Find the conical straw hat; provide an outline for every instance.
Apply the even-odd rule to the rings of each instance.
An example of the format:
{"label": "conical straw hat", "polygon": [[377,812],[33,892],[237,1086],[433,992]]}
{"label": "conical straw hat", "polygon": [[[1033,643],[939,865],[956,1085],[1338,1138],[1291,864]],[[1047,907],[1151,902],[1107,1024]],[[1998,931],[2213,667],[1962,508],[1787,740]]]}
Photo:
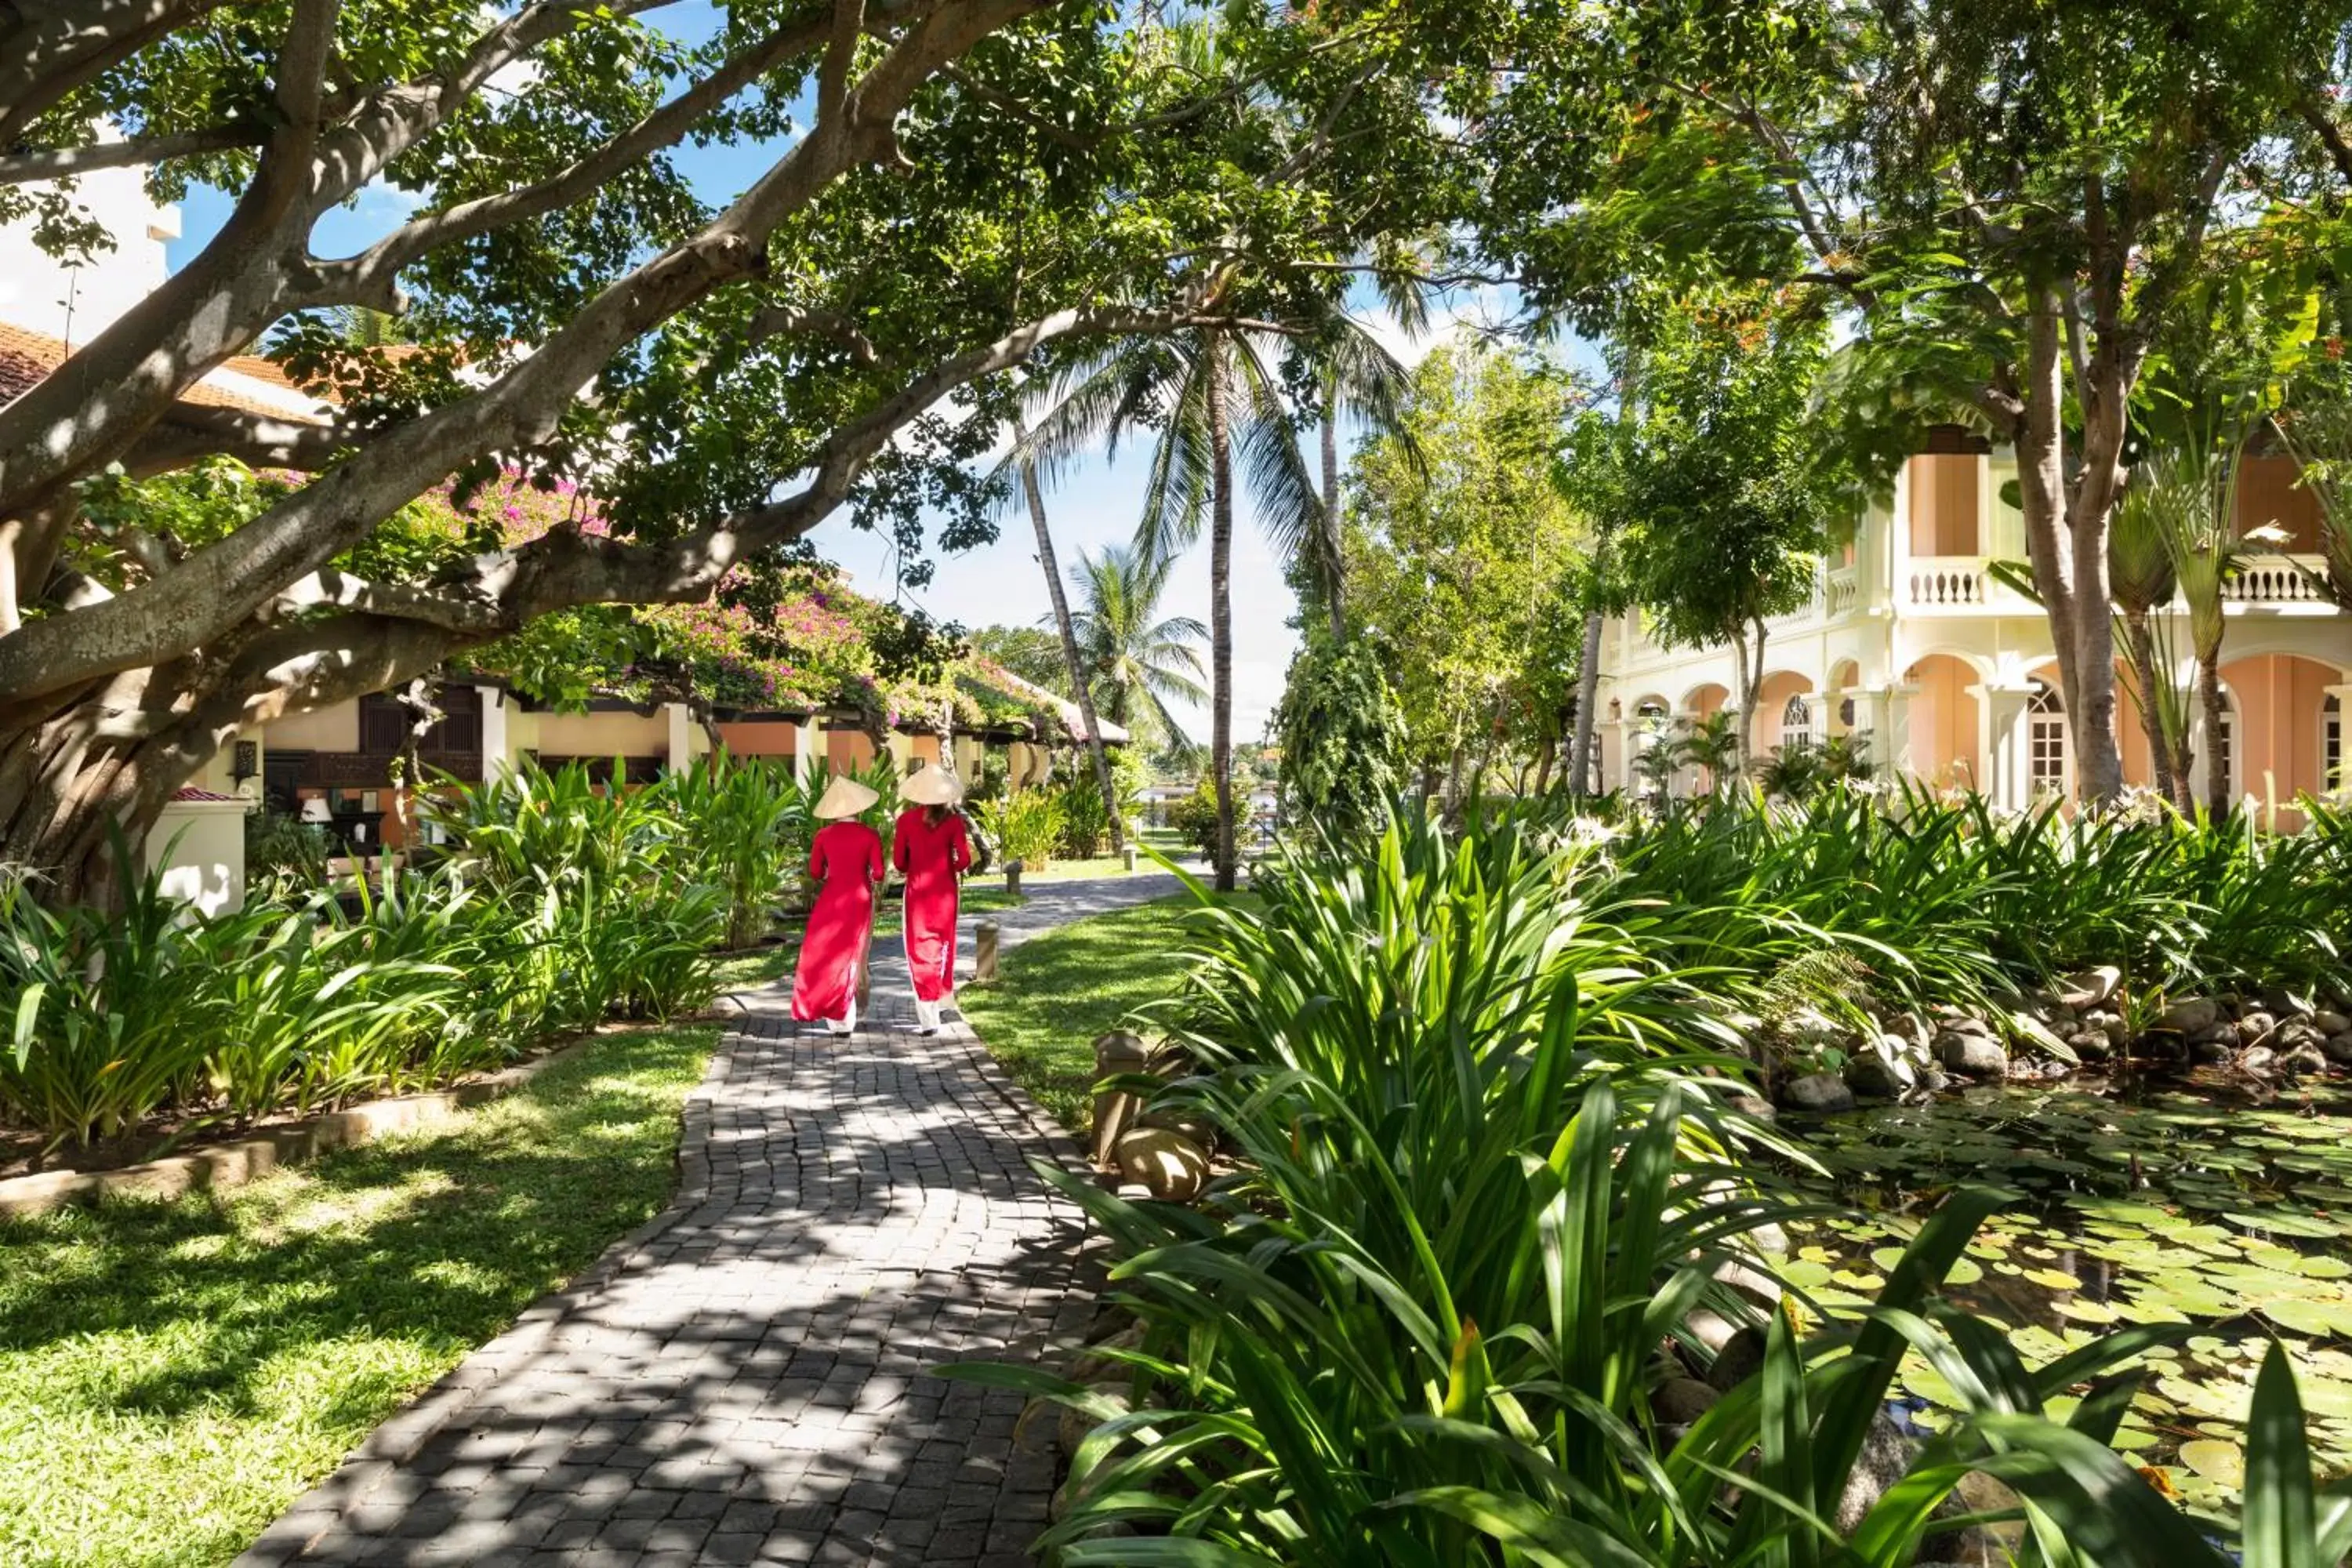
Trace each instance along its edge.
{"label": "conical straw hat", "polygon": [[959,781],[934,763],[925,763],[900,784],[901,798],[915,804],[926,805],[951,805],[961,800],[963,791]]}
{"label": "conical straw hat", "polygon": [[823,819],[837,819],[856,816],[876,804],[880,797],[874,789],[845,774],[834,776],[813,812],[814,816]]}

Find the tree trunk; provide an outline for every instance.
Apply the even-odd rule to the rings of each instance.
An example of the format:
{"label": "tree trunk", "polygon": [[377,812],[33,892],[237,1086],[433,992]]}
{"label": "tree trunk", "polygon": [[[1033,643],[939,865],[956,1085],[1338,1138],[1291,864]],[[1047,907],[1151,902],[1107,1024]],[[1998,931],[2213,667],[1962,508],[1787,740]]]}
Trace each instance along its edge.
{"label": "tree trunk", "polygon": [[1341,506],[1337,420],[1339,416],[1339,391],[1336,376],[1326,392],[1321,435],[1321,458],[1323,489],[1321,515],[1325,564],[1323,587],[1329,631],[1335,647],[1344,646],[1346,636],[1344,603]]}
{"label": "tree trunk", "polygon": [[1604,618],[1598,607],[1588,610],[1584,625],[1573,732],[1569,763],[1570,794],[1580,798],[1591,790],[1597,700]]}
{"label": "tree trunk", "polygon": [[1231,444],[1223,375],[1225,355],[1222,341],[1212,331],[1207,337],[1205,402],[1212,460],[1211,616],[1213,704],[1212,767],[1218,808],[1217,843],[1214,862],[1215,888],[1220,891],[1234,891],[1237,879],[1235,815],[1232,773],[1233,647],[1230,592],[1232,550],[1234,527]]}
{"label": "tree trunk", "polygon": [[2227,816],[2236,802],[2232,786],[2231,759],[2225,758],[2220,740],[2226,714],[2217,657],[2199,658],[2198,687],[2205,730],[2208,773],[2207,805],[2216,822]]}
{"label": "tree trunk", "polygon": [[1739,685],[1738,710],[1735,726],[1737,777],[1748,777],[1754,759],[1753,728],[1756,704],[1762,678],[1768,626],[1763,617],[1752,617],[1753,644],[1745,627],[1734,631],[1729,639],[1734,648]]}
{"label": "tree trunk", "polygon": [[1559,747],[1557,736],[1547,736],[1542,742],[1538,754],[1535,781],[1531,791],[1526,792],[1539,798],[1548,793]]}
{"label": "tree trunk", "polygon": [[2027,325],[2027,360],[2010,424],[2019,464],[2021,508],[2035,585],[2049,622],[2075,760],[2078,794],[2086,804],[2104,805],[2121,794],[2123,768],[2116,729],[2115,651],[2105,552],[2114,510],[2121,496],[2124,410],[2138,360],[2103,344],[2078,389],[2084,405],[2084,447],[2075,493],[2068,500],[2062,417],[2065,396],[2060,340],[2060,301],[2053,288],[2037,287]]}
{"label": "tree trunk", "polygon": [[[1109,823],[1111,853],[1116,856],[1124,850],[1124,825],[1120,818],[1112,773],[1087,677],[1080,654],[1040,486],[1032,464],[1023,463],[1020,471],[1021,483],[1035,535],[1038,560],[1045,575],[1068,678],[1087,732],[1086,742]],[[1016,440],[1026,440],[1026,429],[1016,416],[1013,426]]]}

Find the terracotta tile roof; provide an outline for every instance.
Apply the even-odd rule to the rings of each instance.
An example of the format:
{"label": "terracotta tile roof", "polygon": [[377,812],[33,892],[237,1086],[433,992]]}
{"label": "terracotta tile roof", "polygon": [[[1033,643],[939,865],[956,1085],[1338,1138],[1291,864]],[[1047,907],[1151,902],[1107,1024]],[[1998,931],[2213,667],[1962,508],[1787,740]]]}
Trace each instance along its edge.
{"label": "terracotta tile roof", "polygon": [[[230,408],[276,418],[322,423],[316,399],[294,387],[276,366],[255,356],[237,356],[189,389],[183,401],[201,405]],[[68,351],[62,341],[0,321],[0,406],[16,400],[66,362]]]}
{"label": "terracotta tile roof", "polygon": [[216,793],[192,786],[185,786],[175,791],[171,798],[175,802],[202,803],[226,803],[241,804],[239,797]]}

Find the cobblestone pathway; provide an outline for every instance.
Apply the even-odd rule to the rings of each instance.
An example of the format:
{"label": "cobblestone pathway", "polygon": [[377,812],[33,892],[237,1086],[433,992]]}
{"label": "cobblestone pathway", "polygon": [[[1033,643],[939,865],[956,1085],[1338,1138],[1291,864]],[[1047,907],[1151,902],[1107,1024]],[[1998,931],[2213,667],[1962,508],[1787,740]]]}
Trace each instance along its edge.
{"label": "cobblestone pathway", "polygon": [[[1031,1361],[1076,1342],[1093,1316],[1080,1215],[1027,1170],[1028,1154],[1081,1160],[958,1022],[929,1039],[912,1034],[902,956],[877,942],[874,1021],[845,1043],[800,1033],[774,993],[756,999],[687,1110],[680,1194],[671,1209],[468,1360],[424,1399],[376,1430],[349,1462],[273,1526],[237,1568],[300,1563],[629,1568],[703,1563],[926,1564],[928,1568],[1013,1568],[1045,1521],[1055,1462],[1045,1422],[1019,1431],[1020,1395],[929,1377],[925,1368],[956,1359]],[[1175,891],[1172,878],[1041,888],[1024,909],[995,914],[1008,942],[1073,917]]]}

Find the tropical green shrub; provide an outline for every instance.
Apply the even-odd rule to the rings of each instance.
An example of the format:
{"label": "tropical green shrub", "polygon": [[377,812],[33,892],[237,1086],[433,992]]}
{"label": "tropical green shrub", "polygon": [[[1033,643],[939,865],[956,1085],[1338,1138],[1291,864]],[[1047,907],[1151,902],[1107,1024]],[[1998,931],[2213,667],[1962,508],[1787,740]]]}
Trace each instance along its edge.
{"label": "tropical green shrub", "polygon": [[1388,651],[1369,640],[1335,647],[1319,643],[1302,650],[1294,661],[1274,721],[1280,751],[1279,781],[1285,813],[1340,842],[1363,841],[1382,829],[1407,786],[1409,738],[1403,710],[1387,679]]}
{"label": "tropical green shrub", "polygon": [[2033,984],[2094,963],[2118,963],[2137,984],[2158,989],[2227,983],[2308,985],[2339,971],[2352,941],[2352,904],[2338,894],[2352,868],[2352,843],[2320,803],[2308,803],[2316,825],[2305,835],[2267,835],[2250,820],[2184,819],[2167,810],[2069,816],[2056,805],[2005,816],[1979,797],[1948,803],[1920,789],[1831,782],[1802,801],[1765,803],[1742,791],[1706,811],[1623,822],[1608,851],[1613,899],[1652,910],[1640,927],[1663,963],[1722,971],[1730,990],[1831,943],[1862,955],[1884,988],[1916,999],[1958,1001]]}
{"label": "tropical green shrub", "polygon": [[1168,824],[1204,856],[1213,855],[1217,840],[1219,821],[1213,781],[1204,774],[1190,794],[1172,802],[1168,808]]}
{"label": "tropical green shrub", "polygon": [[322,826],[280,812],[267,810],[248,813],[245,819],[246,873],[248,889],[260,896],[281,896],[288,891],[324,887],[328,877],[328,863],[334,851],[334,842]]}
{"label": "tropical green shrub", "polygon": [[[1972,1470],[2017,1492],[2036,1563],[2219,1566],[2214,1547],[2107,1446],[2137,1385],[2130,1362],[2176,1331],[2129,1329],[2042,1368],[2025,1367],[1998,1331],[1933,1299],[1979,1221],[2006,1194],[1962,1193],[1922,1226],[1863,1321],[1837,1327],[1818,1311],[1759,1314],[1732,1281],[1768,1260],[1759,1229],[1808,1212],[1757,1171],[1759,1150],[1795,1157],[1728,1105],[1706,973],[1665,970],[1609,903],[1610,868],[1589,840],[1558,845],[1507,822],[1449,842],[1426,825],[1400,825],[1355,863],[1282,854],[1260,875],[1261,908],[1211,905],[1194,918],[1195,978],[1171,1018],[1198,1070],[1171,1084],[1137,1079],[1178,1121],[1210,1127],[1234,1162],[1197,1207],[1127,1200],[1059,1169],[1042,1169],[1113,1241],[1112,1289],[1143,1330],[1132,1348],[1099,1349],[1123,1380],[1083,1386],[1018,1368],[950,1369],[1045,1394],[1098,1422],[1075,1453],[1061,1517],[1040,1542],[1050,1561],[1079,1564],[1587,1564],[1897,1568],[1935,1555],[1948,1499]],[[2246,1559],[2275,1566],[2335,1562],[2352,1528],[2315,1510],[2284,1363],[2256,1411]],[[1905,1355],[1926,1355],[1955,1389],[1960,1415],[1842,1531],[1832,1524]],[[1708,1365],[1690,1318],[1699,1308],[1764,1327],[1762,1367],[1698,1415],[1664,1414],[1665,1383]]]}
{"label": "tropical green shrub", "polygon": [[1063,837],[1066,826],[1066,808],[1061,793],[1039,787],[1014,791],[978,808],[982,825],[1003,860],[1018,859],[1033,870],[1047,865]]}
{"label": "tropical green shrub", "polygon": [[677,817],[682,861],[698,879],[724,890],[726,898],[725,946],[748,948],[769,933],[775,908],[806,857],[814,825],[809,810],[814,803],[786,767],[756,759],[732,760],[722,751],[696,760],[688,769],[669,773],[658,787],[659,805]]}
{"label": "tropical green shrub", "polygon": [[[89,908],[44,909],[22,877],[0,878],[0,995],[9,1029],[9,1048],[0,1055],[0,1109],[62,1142],[116,1137],[194,1087],[221,1011],[218,955],[254,922],[235,917],[224,922],[186,922],[179,904],[162,894],[160,875],[123,875],[123,906],[111,915]],[[118,867],[128,868],[130,852],[118,835],[114,847]]]}
{"label": "tropical green shrub", "polygon": [[21,879],[0,884],[0,1118],[37,1129],[55,1145],[122,1136],[162,1111],[242,1121],[287,1109],[307,1111],[370,1093],[421,1088],[503,1064],[547,1037],[613,1016],[664,1019],[708,1006],[717,984],[711,950],[744,906],[764,910],[799,850],[786,837],[803,817],[797,792],[758,769],[719,763],[674,786],[629,793],[594,787],[577,765],[551,774],[532,767],[479,787],[452,786],[428,811],[452,841],[435,867],[359,886],[355,913],[318,891],[206,918],[163,895],[160,871],[126,874],[123,909],[43,908]]}

